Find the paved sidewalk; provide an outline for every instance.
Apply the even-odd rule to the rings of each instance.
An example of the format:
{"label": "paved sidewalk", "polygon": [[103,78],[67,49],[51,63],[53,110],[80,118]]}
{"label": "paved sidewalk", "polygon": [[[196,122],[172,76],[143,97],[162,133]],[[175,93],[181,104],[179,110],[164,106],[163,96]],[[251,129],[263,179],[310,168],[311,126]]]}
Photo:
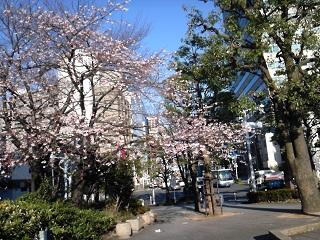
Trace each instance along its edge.
{"label": "paved sidewalk", "polygon": [[319,240],[320,238],[320,230],[316,230],[316,231],[309,232],[302,234],[301,234],[294,236],[290,237],[294,240]]}
{"label": "paved sidewalk", "polygon": [[[231,240],[270,240],[273,238],[268,234],[268,230],[296,226],[320,221],[319,217],[300,215],[300,204],[244,204],[234,201],[225,201],[224,215],[216,217],[207,217],[201,214],[195,213],[191,205],[169,206],[156,207],[153,209],[158,215],[158,222],[153,225],[147,227],[139,233],[133,236],[131,239],[138,240],[162,240],[166,239],[185,240],[203,240],[214,239],[218,240],[222,239]],[[293,238],[296,240],[315,239],[313,238]]]}

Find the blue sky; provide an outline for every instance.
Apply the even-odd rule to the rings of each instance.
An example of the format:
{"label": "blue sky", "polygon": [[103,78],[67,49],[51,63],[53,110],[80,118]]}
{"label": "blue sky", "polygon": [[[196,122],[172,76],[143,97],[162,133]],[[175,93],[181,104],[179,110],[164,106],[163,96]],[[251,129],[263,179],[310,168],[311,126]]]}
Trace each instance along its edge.
{"label": "blue sky", "polygon": [[177,50],[181,44],[180,40],[184,37],[187,29],[187,19],[185,11],[182,8],[183,5],[190,7],[194,6],[202,11],[206,12],[212,8],[212,3],[208,3],[206,4],[198,0],[131,0],[127,7],[130,10],[122,16],[132,22],[136,21],[150,25],[150,29],[149,33],[143,42],[143,47],[153,51],[157,51],[164,49],[170,52]]}

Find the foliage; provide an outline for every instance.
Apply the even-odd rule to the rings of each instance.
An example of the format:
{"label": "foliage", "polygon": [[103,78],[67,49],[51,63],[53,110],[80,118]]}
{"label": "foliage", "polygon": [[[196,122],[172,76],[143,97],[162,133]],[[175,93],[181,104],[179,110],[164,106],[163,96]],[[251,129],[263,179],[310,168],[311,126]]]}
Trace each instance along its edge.
{"label": "foliage", "polygon": [[45,178],[41,183],[37,191],[31,192],[27,194],[23,195],[19,198],[19,200],[24,201],[31,202],[35,200],[38,201],[38,200],[50,202],[50,201],[54,200],[52,195],[53,187],[50,183],[49,179],[47,178]]}
{"label": "foliage", "polygon": [[105,187],[106,193],[109,197],[115,204],[115,211],[122,210],[127,208],[134,188],[133,176],[133,172],[132,167],[130,162],[125,160],[121,160],[117,165],[112,165],[105,179]]}
{"label": "foliage", "polygon": [[131,199],[129,203],[129,207],[128,209],[131,213],[135,215],[142,214],[150,210],[151,209],[147,206],[142,206],[142,204],[140,200],[135,199]]}
{"label": "foliage", "polygon": [[[209,45],[203,53],[214,68],[220,68],[227,72],[232,72],[236,81],[246,74],[250,77],[258,76],[264,85],[264,90],[273,106],[269,108],[272,122],[275,126],[279,143],[284,150],[283,156],[287,160],[301,194],[302,208],[303,212],[318,212],[320,208],[320,194],[314,177],[311,162],[310,151],[306,143],[306,136],[310,139],[310,134],[305,134],[306,129],[303,123],[310,113],[317,115],[319,103],[319,87],[320,78],[319,69],[320,49],[319,40],[320,36],[319,31],[320,24],[319,15],[320,6],[318,0],[302,1],[298,0],[288,1],[253,1],[205,0],[205,2],[214,2],[214,9],[207,17],[197,10],[190,10],[189,31],[196,34],[203,35],[210,39]],[[219,27],[223,22],[223,28]]]}
{"label": "foliage", "polygon": [[68,159],[69,173],[72,172],[72,200],[80,205],[86,187],[91,189],[98,185],[100,171],[99,167],[115,164],[121,158],[114,158],[110,161],[104,155],[127,154],[123,146],[132,141],[123,142],[123,138],[128,138],[131,127],[129,114],[131,106],[128,97],[136,98],[149,85],[151,76],[156,69],[160,59],[158,54],[142,56],[137,49],[142,36],[137,30],[114,20],[115,12],[125,10],[124,6],[128,1],[107,0],[102,7],[80,5],[72,10],[70,6],[76,2],[55,4],[55,1],[42,0],[34,2],[9,0],[0,2],[0,55],[1,75],[0,94],[2,98],[0,110],[1,140],[5,142],[1,156],[1,167],[9,173],[11,167],[21,163],[30,166],[37,188],[44,175],[49,175],[52,166],[55,166],[55,177],[59,178],[58,174],[62,159]]}
{"label": "foliage", "polygon": [[[174,84],[177,89],[190,93],[190,96],[182,95],[182,102],[180,102],[167,95],[167,109],[176,110],[177,108],[186,113],[193,114],[194,111],[202,112],[205,108],[206,110],[205,116],[211,120],[212,118],[227,122],[235,119],[237,112],[234,111],[237,104],[234,94],[228,88],[233,79],[232,71],[227,71],[224,69],[211,63],[209,58],[210,54],[204,54],[209,50],[208,48],[212,42],[210,39],[205,36],[201,36],[190,30],[186,35],[182,45],[173,57],[172,64],[172,68],[177,72],[177,76],[173,77]],[[214,52],[218,55],[218,50]],[[178,95],[175,91],[174,94]]]}
{"label": "foliage", "polygon": [[234,183],[239,184],[243,183],[241,182],[243,181],[239,178],[235,178],[234,181]]}
{"label": "foliage", "polygon": [[252,192],[248,192],[247,197],[248,197],[248,201],[252,203],[263,202],[276,202],[285,201],[293,199],[299,199],[299,195],[297,190],[287,189],[277,189],[273,190],[263,191]]}
{"label": "foliage", "polygon": [[24,200],[20,200],[16,202],[5,201],[0,203],[0,239],[7,239],[17,240],[24,239],[33,239],[36,234],[42,229],[48,228],[54,240],[55,239],[75,239],[73,240],[82,239],[95,240],[100,238],[104,232],[114,227],[115,221],[112,217],[106,215],[102,212],[90,210],[82,210],[67,204],[59,202],[49,203],[45,201],[30,197],[28,201]]}

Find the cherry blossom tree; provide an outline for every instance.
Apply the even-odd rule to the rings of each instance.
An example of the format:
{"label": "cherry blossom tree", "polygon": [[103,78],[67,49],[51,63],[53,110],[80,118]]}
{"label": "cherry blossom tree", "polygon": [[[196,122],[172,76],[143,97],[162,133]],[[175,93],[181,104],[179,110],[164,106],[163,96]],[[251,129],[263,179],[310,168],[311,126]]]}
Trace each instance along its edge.
{"label": "cherry blossom tree", "polygon": [[200,161],[205,167],[204,179],[206,199],[209,209],[209,214],[215,214],[215,208],[216,202],[214,196],[211,171],[214,162],[221,158],[227,158],[230,150],[236,148],[241,142],[243,135],[242,128],[238,124],[232,123],[223,123],[213,119],[209,119],[206,117],[206,108],[194,110],[192,106],[194,99],[192,95],[192,84],[190,88],[190,83],[179,76],[168,79],[165,92],[167,101],[167,111],[165,112],[167,129],[166,134],[163,138],[163,147],[166,154],[171,156],[176,159],[187,159],[188,167],[192,181],[191,189],[194,195],[195,203],[195,210],[199,210],[199,193],[196,185],[197,179],[197,168]]}
{"label": "cherry blossom tree", "polygon": [[75,169],[73,177],[72,196],[74,203],[80,204],[86,183],[99,173],[99,166],[111,163],[106,156],[123,148],[114,146],[126,145],[129,141],[130,119],[130,97],[148,85],[149,76],[154,72],[159,61],[159,56],[140,56],[136,50],[137,39],[113,37],[113,28],[107,27],[118,23],[111,18],[112,12],[124,10],[125,2],[108,1],[107,6],[102,8],[81,6],[75,12],[61,11],[51,11],[26,5],[18,6],[7,0],[2,4],[0,18],[2,27],[1,64],[1,131],[5,144],[1,163],[3,168],[27,162],[31,167],[35,182],[41,179],[50,165],[59,165],[59,155],[71,160]]}
{"label": "cherry blossom tree", "polygon": [[177,159],[181,158],[188,160],[188,166],[192,181],[191,189],[192,189],[195,199],[195,210],[199,209],[197,205],[198,193],[196,184],[197,178],[197,167],[199,164],[203,164],[205,168],[204,180],[209,182],[205,184],[205,191],[208,197],[206,201],[207,201],[209,209],[209,213],[214,214],[215,202],[213,186],[211,179],[211,173],[213,164],[218,162],[219,159],[224,159],[228,158],[229,151],[235,148],[239,144],[242,137],[242,130],[238,126],[219,122],[214,122],[208,123],[207,119],[200,117],[191,117],[173,116],[170,128],[170,131],[164,139],[164,145],[165,153]]}
{"label": "cherry blossom tree", "polygon": [[174,158],[172,158],[172,155],[166,153],[164,145],[164,135],[163,128],[159,125],[159,131],[155,134],[149,134],[146,139],[145,144],[145,152],[147,153],[148,159],[146,166],[147,167],[152,184],[154,183],[155,179],[160,179],[164,185],[166,191],[165,198],[166,203],[168,203],[172,200],[170,197],[170,188],[169,181],[174,173],[173,166]]}

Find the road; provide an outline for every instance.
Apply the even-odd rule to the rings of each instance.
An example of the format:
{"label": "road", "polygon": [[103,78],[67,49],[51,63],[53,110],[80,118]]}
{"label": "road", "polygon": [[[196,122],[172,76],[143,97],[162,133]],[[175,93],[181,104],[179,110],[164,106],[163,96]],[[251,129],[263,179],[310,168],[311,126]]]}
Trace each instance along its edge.
{"label": "road", "polygon": [[[134,198],[141,199],[143,199],[144,200],[146,205],[151,205],[150,202],[150,196],[152,196],[152,192],[153,190],[152,188],[148,188],[144,190],[135,191],[133,195],[134,195]],[[160,188],[155,188],[155,199],[156,204],[163,204],[165,201],[165,190]],[[172,200],[174,198],[174,194],[176,195],[176,199],[180,199],[184,195],[182,189],[174,191],[170,191],[170,195]]]}
{"label": "road", "polygon": [[[246,195],[249,189],[248,185],[244,184],[235,184],[228,188],[218,188],[220,189],[215,188],[215,193],[218,193],[223,195],[225,201],[237,200],[238,201],[246,201]],[[138,199],[143,199],[148,206],[150,203],[150,196],[152,196],[152,188],[148,188],[144,190],[135,191],[134,193],[134,197]],[[155,188],[155,193],[156,203],[159,204],[163,204],[165,201],[165,190],[159,188]],[[177,200],[183,197],[183,191],[182,189],[174,191],[170,191],[171,199],[173,199],[175,193]]]}
{"label": "road", "polygon": [[[272,240],[271,236],[268,234],[268,230],[296,226],[319,221],[319,217],[300,215],[300,203],[270,204],[249,204],[245,202],[245,197],[247,189],[247,185],[235,185],[230,188],[226,188],[220,189],[220,193],[222,193],[225,199],[223,211],[224,214],[220,216],[210,217],[194,212],[193,205],[183,204],[172,206],[162,206],[152,207],[154,212],[158,213],[158,222],[150,226],[148,226],[142,231],[130,238],[134,240],[161,240],[165,239],[186,240],[203,240],[214,239],[218,240],[222,239],[235,240]],[[161,190],[158,189],[157,196],[161,196]],[[234,198],[234,192],[237,192],[237,199]]]}

